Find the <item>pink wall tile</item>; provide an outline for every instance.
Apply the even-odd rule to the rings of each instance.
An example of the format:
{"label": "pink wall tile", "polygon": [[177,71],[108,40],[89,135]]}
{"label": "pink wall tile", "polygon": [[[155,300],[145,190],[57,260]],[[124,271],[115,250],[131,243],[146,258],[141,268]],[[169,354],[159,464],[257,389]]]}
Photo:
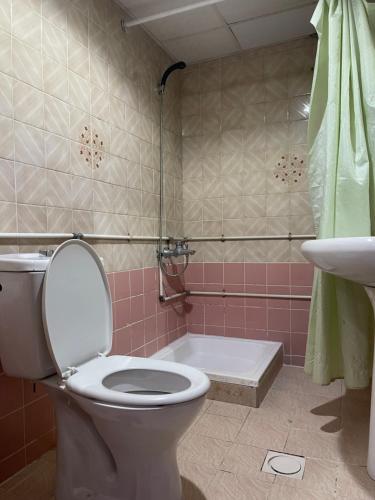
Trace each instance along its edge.
{"label": "pink wall tile", "polygon": [[0,419],[0,461],[19,450],[24,446],[24,427],[25,423],[24,418],[24,413],[23,408]]}
{"label": "pink wall tile", "polygon": [[126,327],[119,330],[114,334],[113,339],[112,354],[126,355],[131,352],[131,334],[130,327]]}
{"label": "pink wall tile", "polygon": [[14,474],[21,469],[26,466],[26,461],[25,448],[15,453],[0,462],[0,482],[5,480]]}
{"label": "pink wall tile", "polygon": [[268,263],[267,266],[267,285],[290,285],[290,264],[286,263]]}
{"label": "pink wall tile", "polygon": [[245,308],[243,307],[229,307],[231,306],[225,308],[225,326],[229,328],[237,327],[238,328],[243,328],[244,330],[245,324]]}
{"label": "pink wall tile", "polygon": [[245,338],[246,332],[245,328],[231,327],[227,327],[226,325],[225,330],[225,335],[226,337],[241,338]]}
{"label": "pink wall tile", "polygon": [[247,330],[267,330],[267,312],[266,308],[260,307],[245,307],[245,324]]}
{"label": "pink wall tile", "polygon": [[12,377],[8,377],[4,375],[0,375],[0,418],[22,407],[23,405],[23,387],[22,380]]}
{"label": "pink wall tile", "polygon": [[[226,297],[225,300],[225,305],[228,306],[234,306],[238,307],[240,306],[244,307],[245,305],[245,298],[241,297]],[[236,293],[240,293],[244,292],[244,285],[242,284],[238,284],[236,285],[224,285],[226,293],[227,292],[232,293],[232,292]]]}
{"label": "pink wall tile", "polygon": [[[274,299],[270,298],[272,299],[268,299],[268,307],[271,308],[275,308],[290,309],[291,305],[291,301],[288,299],[280,298],[282,299]],[[286,295],[290,295],[290,287],[288,286],[274,286],[270,285],[272,286],[267,286],[267,293],[271,294]]]}
{"label": "pink wall tile", "polygon": [[187,284],[194,283],[203,283],[203,263],[191,263],[188,267],[185,273],[185,281]]}
{"label": "pink wall tile", "polygon": [[143,270],[141,269],[136,269],[138,270],[134,270],[130,271],[130,288],[131,296],[134,296],[143,294]]}
{"label": "pink wall tile", "polygon": [[294,366],[296,366],[303,367],[305,362],[305,357],[303,356],[296,356],[292,355],[290,358],[290,364]]}
{"label": "pink wall tile", "polygon": [[245,284],[262,285],[266,285],[266,264],[260,263],[245,263]]}
{"label": "pink wall tile", "polygon": [[145,318],[155,315],[157,311],[157,307],[158,297],[155,291],[151,292],[145,293],[144,298],[144,314]]}
{"label": "pink wall tile", "polygon": [[144,322],[143,320],[136,323],[134,323],[129,327],[130,329],[131,343],[131,349],[132,351],[136,350],[145,345],[145,327]]}
{"label": "pink wall tile", "polygon": [[[307,311],[310,307],[310,301],[308,300],[300,300],[296,299],[291,301],[291,308],[294,309],[307,309]],[[291,293],[294,295],[302,295],[311,296],[312,291],[310,287],[300,287],[292,286],[291,289]]]}
{"label": "pink wall tile", "polygon": [[292,354],[295,355],[301,356],[305,356],[307,340],[307,335],[305,334],[296,333],[292,333],[291,338],[291,346]]}
{"label": "pink wall tile", "polygon": [[168,330],[168,326],[167,311],[163,311],[157,315],[157,326],[158,336],[162,336],[167,334]]}
{"label": "pink wall tile", "polygon": [[130,302],[131,300],[131,307],[130,305],[131,313],[131,321],[132,323],[140,321],[144,318],[144,296],[142,295],[138,295],[140,296],[131,297]]}
{"label": "pink wall tile", "polygon": [[[201,301],[206,304],[224,305],[223,304],[223,297],[217,296],[204,296],[206,297],[201,297]],[[205,284],[203,288],[203,291],[209,291],[222,292],[223,286],[219,284]]]}
{"label": "pink wall tile", "polygon": [[145,357],[146,353],[145,350],[145,346],[143,346],[133,351],[132,351],[131,355],[135,357]]}
{"label": "pink wall tile", "polygon": [[122,272],[114,273],[115,298],[115,300],[117,300],[130,297],[130,281],[129,272],[125,271],[126,272]]}
{"label": "pink wall tile", "polygon": [[225,311],[224,306],[216,305],[206,305],[205,308],[205,321],[206,325],[216,326],[220,326],[224,327],[225,315]]}
{"label": "pink wall tile", "polygon": [[199,334],[204,334],[205,330],[205,325],[203,324],[189,324],[188,326],[188,330],[190,333]]}
{"label": "pink wall tile", "polygon": [[158,289],[158,273],[157,268],[153,267],[151,268],[145,268],[143,271],[144,275],[143,280],[144,278],[144,293],[154,291]]}
{"label": "pink wall tile", "polygon": [[189,323],[200,324],[204,324],[204,308],[203,304],[194,304],[189,314],[188,315],[188,319]]}
{"label": "pink wall tile", "polygon": [[47,430],[52,428],[54,424],[54,416],[52,403],[48,397],[43,398],[31,403],[25,407],[25,440],[26,444],[42,436]]}
{"label": "pink wall tile", "polygon": [[167,313],[167,318],[168,332],[177,328],[178,324],[177,316],[177,312],[172,308],[169,308],[168,312]]}
{"label": "pink wall tile", "polygon": [[236,284],[243,285],[245,281],[245,267],[243,263],[224,263],[224,284],[227,285],[232,284]]}
{"label": "pink wall tile", "polygon": [[124,327],[131,322],[131,304],[130,299],[124,299],[114,303],[114,326],[115,330],[119,329]]}
{"label": "pink wall tile", "polygon": [[309,315],[309,311],[307,310],[291,310],[291,331],[294,332],[302,332],[307,333],[308,331]]}
{"label": "pink wall tile", "polygon": [[274,331],[290,331],[290,309],[268,309],[268,329]]}
{"label": "pink wall tile", "polygon": [[293,263],[291,266],[291,284],[295,286],[311,286],[313,281],[314,269],[314,265],[307,263]]}
{"label": "pink wall tile", "polygon": [[157,340],[158,350],[160,350],[168,345],[168,335],[167,334],[160,336]]}
{"label": "pink wall tile", "polygon": [[265,330],[259,330],[248,328],[246,328],[245,333],[245,338],[255,340],[269,340],[268,332]]}
{"label": "pink wall tile", "polygon": [[157,321],[156,316],[153,316],[148,318],[144,320],[145,330],[145,342],[147,343],[156,340],[158,336],[157,327]]}
{"label": "pink wall tile", "polygon": [[213,284],[223,284],[224,276],[224,267],[223,263],[205,263],[204,266],[204,283]]}
{"label": "pink wall tile", "polygon": [[206,335],[225,336],[225,328],[223,324],[223,326],[209,325],[206,324],[205,327],[205,333]]}
{"label": "pink wall tile", "polygon": [[43,397],[46,396],[47,393],[45,388],[42,384],[38,383],[34,383],[33,381],[29,380],[23,380],[24,402],[25,405]]}
{"label": "pink wall tile", "polygon": [[34,461],[49,450],[56,446],[56,433],[54,429],[39,437],[35,440],[28,444],[25,449],[26,455],[26,463],[29,464]]}
{"label": "pink wall tile", "polygon": [[[267,299],[265,298],[246,298],[244,302],[246,307],[262,307],[266,308],[267,306]],[[251,293],[256,293],[265,294],[267,289],[263,286],[250,285],[252,286],[245,286],[245,291]]]}
{"label": "pink wall tile", "polygon": [[145,345],[145,356],[148,357],[152,356],[154,353],[158,351],[158,344],[157,340],[154,340]]}

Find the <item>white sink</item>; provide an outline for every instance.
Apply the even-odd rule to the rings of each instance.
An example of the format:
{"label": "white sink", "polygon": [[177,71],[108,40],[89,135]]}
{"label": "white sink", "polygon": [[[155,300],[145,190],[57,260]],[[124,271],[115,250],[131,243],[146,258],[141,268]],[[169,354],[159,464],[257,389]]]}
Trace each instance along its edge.
{"label": "white sink", "polygon": [[[352,281],[363,285],[370,299],[374,312],[375,310],[375,237],[349,237],[347,238],[338,238],[315,240],[304,242],[301,247],[302,252],[305,257],[316,266],[326,272]],[[373,368],[370,425],[368,457],[367,467],[370,477],[375,480],[375,362]]]}
{"label": "white sink", "polygon": [[365,285],[375,287],[375,237],[349,237],[347,238],[339,238],[312,240],[304,242],[301,247],[302,252],[306,258],[316,266],[326,272]]}

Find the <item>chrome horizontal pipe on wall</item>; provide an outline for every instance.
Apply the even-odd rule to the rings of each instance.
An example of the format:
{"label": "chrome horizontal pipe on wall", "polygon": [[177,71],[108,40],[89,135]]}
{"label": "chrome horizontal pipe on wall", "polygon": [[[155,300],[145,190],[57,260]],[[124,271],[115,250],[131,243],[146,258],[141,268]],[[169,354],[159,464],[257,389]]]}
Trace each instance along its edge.
{"label": "chrome horizontal pipe on wall", "polygon": [[[86,234],[78,232],[76,233],[0,233],[0,240],[25,239],[23,240],[54,239],[71,239],[75,238],[95,240],[120,241],[154,242],[159,241],[159,236],[138,236],[124,235]],[[190,242],[221,241],[219,242],[232,241],[251,241],[274,240],[307,240],[316,238],[314,234],[298,235],[294,235],[290,233],[287,235],[270,235],[248,236],[206,236],[190,237],[180,238],[185,241]],[[163,237],[163,241],[169,241],[176,238],[171,237]]]}
{"label": "chrome horizontal pipe on wall", "polygon": [[238,292],[229,292],[221,291],[223,292],[205,291],[188,291],[186,295],[193,296],[207,296],[230,297],[253,298],[283,299],[288,300],[311,300],[311,295],[280,294],[269,294]]}
{"label": "chrome horizontal pipe on wall", "polygon": [[[12,240],[16,239],[29,240],[60,240],[75,239],[98,240],[112,241],[143,242],[155,242],[159,241],[159,237],[155,236],[142,236],[120,235],[91,234],[75,233],[0,233],[0,240]],[[165,237],[164,240],[169,242],[169,237]]]}
{"label": "chrome horizontal pipe on wall", "polygon": [[243,236],[224,236],[226,235],[218,236],[206,236],[190,237],[186,237],[185,240],[189,242],[194,242],[217,241],[223,242],[228,241],[251,241],[274,240],[285,240],[289,241],[298,240],[305,240],[316,239],[316,236],[313,234],[301,234],[301,235],[289,233],[288,235],[265,235]]}

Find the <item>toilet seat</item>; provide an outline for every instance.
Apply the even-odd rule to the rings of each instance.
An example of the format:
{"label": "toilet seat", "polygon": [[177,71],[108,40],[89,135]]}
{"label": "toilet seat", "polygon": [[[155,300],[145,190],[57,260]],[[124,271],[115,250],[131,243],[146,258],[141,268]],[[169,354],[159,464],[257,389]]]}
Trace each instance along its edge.
{"label": "toilet seat", "polygon": [[112,303],[107,278],[101,260],[91,246],[80,240],[68,240],[60,245],[55,251],[46,269],[43,283],[42,304],[42,314],[44,329],[47,345],[58,375],[64,380],[80,366],[99,355],[106,355],[111,351],[112,343]]}
{"label": "toilet seat", "polygon": [[210,383],[206,375],[198,370],[182,364],[151,359],[116,355],[107,357],[100,357],[90,361],[79,368],[77,373],[70,376],[65,383],[67,389],[82,396],[101,402],[123,406],[161,406],[182,403],[202,396],[208,391]]}

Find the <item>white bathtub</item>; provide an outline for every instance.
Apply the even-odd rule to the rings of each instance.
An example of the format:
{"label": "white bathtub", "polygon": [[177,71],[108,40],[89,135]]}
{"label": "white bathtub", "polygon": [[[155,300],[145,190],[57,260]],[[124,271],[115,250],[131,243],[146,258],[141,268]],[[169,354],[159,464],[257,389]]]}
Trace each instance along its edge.
{"label": "white bathtub", "polygon": [[206,373],[211,380],[249,386],[258,387],[260,380],[275,357],[282,349],[281,342],[261,341],[208,335],[188,334],[173,342],[153,355],[152,358],[183,363],[200,369]]}

